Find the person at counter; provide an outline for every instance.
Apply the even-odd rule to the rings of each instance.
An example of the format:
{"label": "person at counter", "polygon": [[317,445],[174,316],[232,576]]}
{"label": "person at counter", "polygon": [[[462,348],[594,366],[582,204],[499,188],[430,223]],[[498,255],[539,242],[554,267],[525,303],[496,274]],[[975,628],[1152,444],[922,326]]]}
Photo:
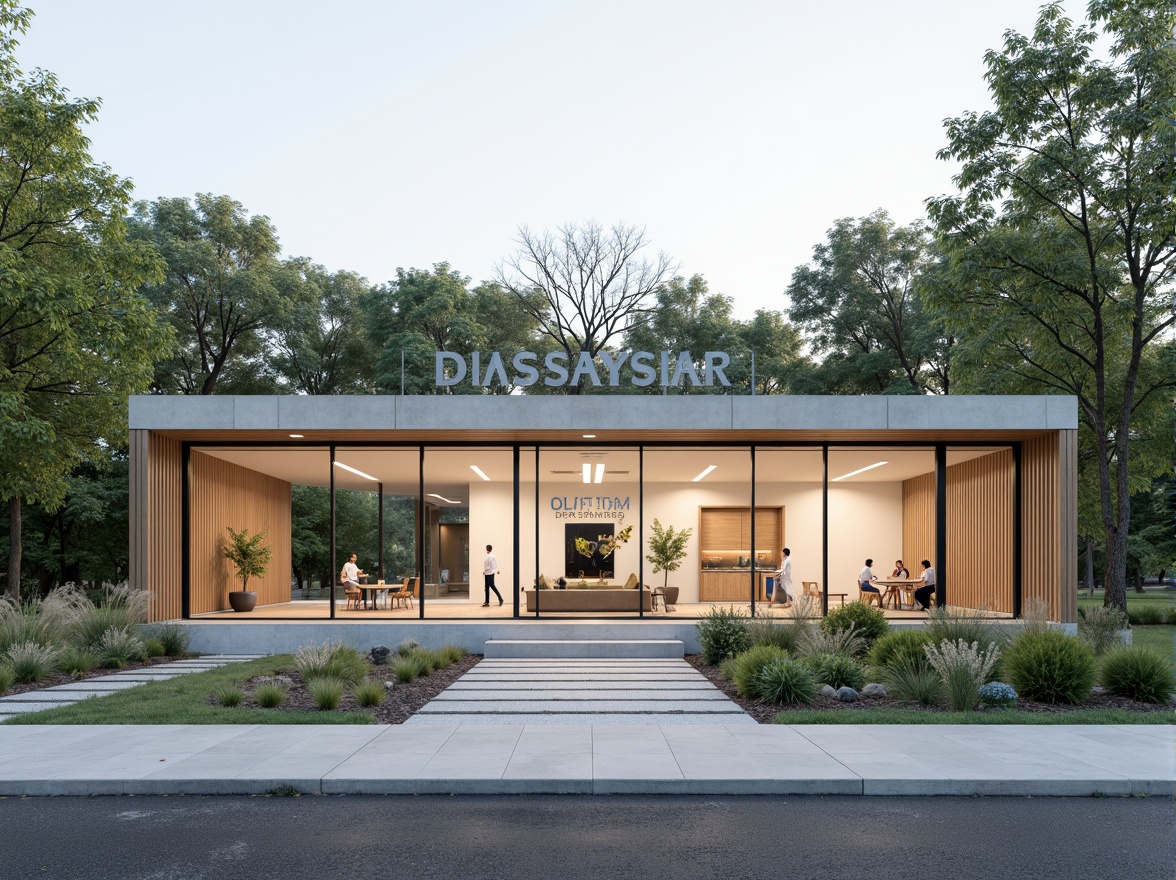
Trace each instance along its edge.
{"label": "person at counter", "polygon": [[896,578],[907,579],[910,577],[909,570],[905,568],[901,559],[897,559],[895,564],[895,568],[890,575],[891,578]]}
{"label": "person at counter", "polygon": [[914,591],[914,596],[916,604],[921,610],[929,610],[931,599],[935,591],[935,573],[929,560],[922,560],[921,563],[923,570],[921,579],[924,585]]}
{"label": "person at counter", "polygon": [[790,549],[786,547],[782,549],[781,567],[775,574],[775,585],[770,606],[781,605],[786,607],[791,606],[794,599],[794,591],[791,573]]}

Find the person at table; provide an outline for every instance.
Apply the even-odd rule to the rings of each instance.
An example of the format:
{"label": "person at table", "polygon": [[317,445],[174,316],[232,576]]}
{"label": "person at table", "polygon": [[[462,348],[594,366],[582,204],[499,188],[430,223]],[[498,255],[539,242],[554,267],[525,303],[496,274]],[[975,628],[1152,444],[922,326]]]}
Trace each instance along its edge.
{"label": "person at table", "polygon": [[910,579],[909,570],[905,568],[901,559],[897,559],[895,564],[895,568],[890,575],[891,578],[906,579]]}
{"label": "person at table", "polygon": [[356,554],[352,553],[343,567],[343,584],[345,588],[358,590],[360,578],[366,576],[366,573],[358,569],[356,562],[357,558]]}
{"label": "person at table", "polygon": [[858,579],[860,590],[864,592],[881,593],[872,583],[876,578],[872,570],[873,560],[868,557],[865,561],[865,566],[859,574]]}
{"label": "person at table", "polygon": [[915,604],[922,610],[929,610],[931,599],[935,592],[935,573],[929,560],[922,560],[921,565],[923,570],[921,578],[923,585],[914,591]]}
{"label": "person at table", "polygon": [[781,567],[775,574],[775,584],[770,605],[782,605],[786,607],[790,606],[794,599],[794,591],[791,573],[790,549],[786,547],[782,549]]}

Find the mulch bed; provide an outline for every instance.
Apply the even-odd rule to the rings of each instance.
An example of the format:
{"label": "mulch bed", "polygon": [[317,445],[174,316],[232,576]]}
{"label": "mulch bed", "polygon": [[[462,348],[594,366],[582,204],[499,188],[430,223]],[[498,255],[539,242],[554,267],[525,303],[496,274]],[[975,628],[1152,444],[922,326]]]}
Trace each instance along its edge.
{"label": "mulch bed", "polygon": [[[392,688],[387,688],[384,700],[377,707],[360,707],[349,688],[345,693],[336,712],[363,713],[371,716],[376,724],[400,724],[453,683],[482,659],[481,655],[468,654],[450,666],[415,679],[411,682],[400,682],[394,677],[389,666],[371,666],[366,680],[392,683]],[[297,672],[291,671],[280,678],[291,686],[286,699],[275,711],[318,711],[305,683]],[[254,706],[252,691],[257,684],[273,677],[263,677],[250,680],[244,686],[247,695],[243,705]]]}
{"label": "mulch bed", "polygon": [[18,682],[13,685],[5,695],[11,695],[44,689],[55,686],[113,674],[122,671],[128,671],[168,663],[176,660],[193,658],[197,655],[189,655],[189,657],[178,657],[174,658],[164,657],[151,658],[145,661],[129,662],[122,668],[97,668],[87,673],[82,673],[74,675],[62,672],[57,672],[38,682],[24,683]]}
{"label": "mulch bed", "polygon": [[[733,682],[722,680],[718,666],[705,666],[700,655],[687,655],[685,659],[733,701],[740,706],[759,723],[772,723],[778,714],[799,711],[817,710],[830,711],[867,712],[873,708],[901,708],[933,713],[942,713],[950,710],[936,706],[929,707],[888,697],[862,697],[851,703],[845,703],[835,698],[818,695],[808,706],[784,706],[760,700],[750,700],[739,695]],[[1143,703],[1110,694],[1092,695],[1082,703],[1071,705],[1059,705],[1022,700],[1018,701],[1017,708],[1022,711],[1046,714],[1066,714],[1085,709],[1119,709],[1141,713],[1172,712],[1172,706]],[[980,708],[976,712],[999,712],[1004,710]]]}

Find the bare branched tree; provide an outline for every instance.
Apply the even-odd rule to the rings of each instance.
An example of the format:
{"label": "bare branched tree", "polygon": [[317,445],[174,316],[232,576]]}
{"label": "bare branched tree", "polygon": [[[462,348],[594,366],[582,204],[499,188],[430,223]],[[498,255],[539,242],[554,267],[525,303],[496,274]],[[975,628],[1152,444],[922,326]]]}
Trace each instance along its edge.
{"label": "bare branched tree", "polygon": [[[662,252],[651,261],[640,254],[647,244],[644,229],[618,223],[608,230],[593,222],[583,225],[570,224],[559,227],[555,232],[536,233],[525,226],[520,228],[516,241],[520,248],[500,265],[496,276],[500,284],[517,298],[522,308],[537,321],[540,331],[566,352],[572,366],[583,351],[593,358],[613,340],[653,308],[652,293],[676,274],[677,266]],[[569,393],[580,393],[581,385],[570,386]]]}

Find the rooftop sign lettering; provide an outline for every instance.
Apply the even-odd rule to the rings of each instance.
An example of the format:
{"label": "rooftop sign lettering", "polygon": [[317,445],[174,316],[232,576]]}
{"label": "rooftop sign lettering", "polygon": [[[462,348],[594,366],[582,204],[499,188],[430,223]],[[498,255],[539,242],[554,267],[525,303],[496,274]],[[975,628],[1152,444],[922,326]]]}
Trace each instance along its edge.
{"label": "rooftop sign lettering", "polygon": [[483,352],[473,352],[467,357],[457,352],[437,351],[435,363],[435,382],[438,387],[454,386],[466,380],[473,386],[488,386],[495,383],[525,387],[541,382],[548,387],[578,385],[583,379],[595,386],[608,385],[616,388],[622,384],[622,366],[629,365],[624,377],[633,386],[644,387],[655,385],[673,387],[688,381],[693,386],[731,385],[723,370],[730,364],[730,356],[724,352],[704,351],[701,370],[690,352],[610,352],[602,350],[595,361],[588,352],[581,351],[573,364],[563,351],[548,353],[541,361],[535,352],[519,352],[510,360],[511,374],[500,352],[491,352],[483,365]]}

